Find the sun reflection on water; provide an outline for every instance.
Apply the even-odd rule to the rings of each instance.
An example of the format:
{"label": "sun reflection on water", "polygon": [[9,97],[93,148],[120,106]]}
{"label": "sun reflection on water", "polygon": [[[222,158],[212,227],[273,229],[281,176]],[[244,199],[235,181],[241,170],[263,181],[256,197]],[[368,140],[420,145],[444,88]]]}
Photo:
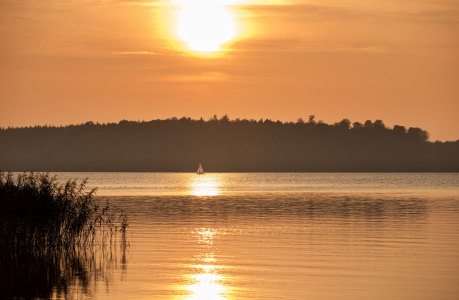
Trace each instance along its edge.
{"label": "sun reflection on water", "polygon": [[218,260],[212,250],[213,245],[219,234],[218,230],[212,229],[202,228],[197,231],[194,234],[200,246],[200,251],[195,257],[199,264],[192,266],[193,270],[193,274],[190,275],[190,279],[192,283],[185,288],[192,293],[187,299],[202,300],[221,300],[228,299],[225,295],[228,291],[224,284],[225,279],[226,278],[218,273],[225,268],[217,264]]}
{"label": "sun reflection on water", "polygon": [[204,175],[194,175],[191,177],[189,185],[191,189],[190,194],[197,196],[214,196],[222,194],[222,188],[224,184],[223,177],[217,174],[210,174],[208,173]]}
{"label": "sun reflection on water", "polygon": [[227,299],[224,295],[227,289],[220,283],[224,278],[220,275],[212,273],[215,266],[204,266],[206,267],[200,270],[202,273],[191,275],[194,283],[186,288],[193,294],[187,299],[205,300],[222,299]]}

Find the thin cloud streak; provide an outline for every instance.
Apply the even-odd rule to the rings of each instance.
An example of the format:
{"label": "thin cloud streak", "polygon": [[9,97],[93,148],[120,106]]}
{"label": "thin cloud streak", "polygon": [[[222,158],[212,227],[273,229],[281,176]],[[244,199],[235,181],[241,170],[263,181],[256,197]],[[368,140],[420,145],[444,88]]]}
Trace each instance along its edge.
{"label": "thin cloud streak", "polygon": [[227,74],[220,72],[203,72],[203,73],[191,75],[182,75],[170,76],[151,78],[151,81],[155,82],[159,82],[168,83],[166,82],[175,83],[211,83],[224,82],[229,80],[231,78]]}
{"label": "thin cloud streak", "polygon": [[117,55],[162,55],[163,53],[152,52],[144,51],[139,51],[135,52],[135,51],[133,52],[118,52],[112,53],[110,54]]}

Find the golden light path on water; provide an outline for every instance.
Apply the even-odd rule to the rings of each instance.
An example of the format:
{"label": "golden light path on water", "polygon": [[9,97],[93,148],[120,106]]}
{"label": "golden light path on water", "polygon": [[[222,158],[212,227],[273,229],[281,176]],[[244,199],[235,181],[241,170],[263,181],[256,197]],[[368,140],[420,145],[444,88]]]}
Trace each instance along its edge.
{"label": "golden light path on water", "polygon": [[177,2],[179,6],[179,10],[177,24],[177,34],[180,38],[187,46],[191,51],[203,53],[210,53],[222,50],[222,46],[235,38],[237,34],[235,18],[227,5],[235,4],[238,1],[212,0],[186,0]]}
{"label": "golden light path on water", "polygon": [[[186,299],[195,300],[222,300],[229,299],[225,296],[227,289],[222,283],[225,278],[218,273],[223,267],[218,265],[218,260],[212,249],[215,241],[218,237],[219,233],[216,229],[210,228],[201,228],[194,232],[193,236],[196,237],[197,241],[200,246],[199,251],[195,258],[198,264],[191,266],[194,270],[189,279],[193,283],[185,288],[192,294]],[[190,194],[197,196],[214,196],[222,193],[222,188],[225,183],[224,177],[220,174],[204,174],[191,176],[189,185],[191,189]]]}
{"label": "golden light path on water", "polygon": [[220,174],[206,174],[202,175],[191,176],[189,184],[190,190],[190,195],[201,196],[213,196],[218,195],[222,193],[222,188],[225,183],[224,175]]}
{"label": "golden light path on water", "polygon": [[202,228],[194,233],[200,246],[200,253],[195,257],[199,264],[191,266],[195,270],[194,274],[190,275],[190,285],[186,287],[186,290],[190,291],[191,295],[186,299],[195,300],[222,300],[229,299],[224,295],[227,293],[227,289],[223,284],[225,278],[218,273],[224,268],[218,265],[218,261],[213,252],[212,246],[219,233],[216,229],[208,228]]}

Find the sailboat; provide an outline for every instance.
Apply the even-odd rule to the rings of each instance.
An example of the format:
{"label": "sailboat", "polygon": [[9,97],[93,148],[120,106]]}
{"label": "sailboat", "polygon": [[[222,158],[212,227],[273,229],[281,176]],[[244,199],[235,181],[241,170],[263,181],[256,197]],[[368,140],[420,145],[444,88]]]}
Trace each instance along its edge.
{"label": "sailboat", "polygon": [[199,168],[198,166],[197,174],[204,174],[204,172],[201,164],[199,162]]}

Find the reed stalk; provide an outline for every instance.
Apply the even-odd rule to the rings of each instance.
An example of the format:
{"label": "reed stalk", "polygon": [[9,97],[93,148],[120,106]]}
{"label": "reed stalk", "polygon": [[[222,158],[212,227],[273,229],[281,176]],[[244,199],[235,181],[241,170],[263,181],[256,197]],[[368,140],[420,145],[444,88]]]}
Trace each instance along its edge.
{"label": "reed stalk", "polygon": [[12,173],[0,172],[0,244],[3,249],[27,249],[37,251],[59,249],[84,248],[106,243],[112,243],[118,234],[121,234],[121,242],[125,241],[125,233],[128,226],[127,217],[122,211],[111,207],[108,202],[101,203],[95,198],[96,188],[89,191],[86,190],[87,178],[79,184],[74,180],[70,180],[63,184],[58,183],[56,176],[51,177],[48,173],[41,174],[27,173],[19,174],[15,181]]}

